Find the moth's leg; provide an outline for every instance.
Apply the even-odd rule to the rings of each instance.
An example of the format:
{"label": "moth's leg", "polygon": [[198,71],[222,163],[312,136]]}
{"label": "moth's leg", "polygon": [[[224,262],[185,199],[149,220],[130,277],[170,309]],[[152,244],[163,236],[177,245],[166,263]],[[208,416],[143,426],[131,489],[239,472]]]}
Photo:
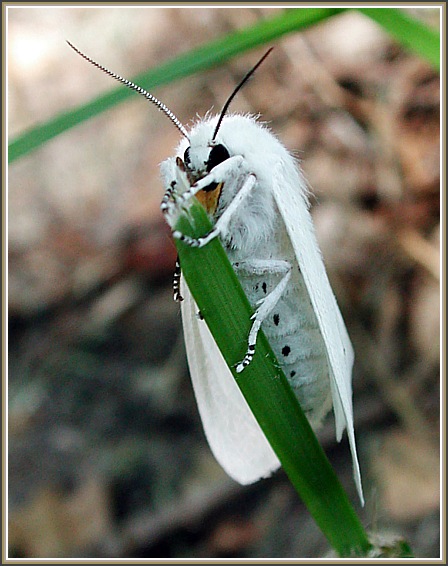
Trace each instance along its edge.
{"label": "moth's leg", "polygon": [[244,359],[236,365],[236,372],[239,373],[252,362],[255,352],[255,347],[258,333],[263,322],[270,314],[287,287],[292,273],[292,266],[288,261],[282,260],[247,260],[249,261],[239,262],[234,264],[235,271],[244,273],[260,275],[267,274],[272,274],[283,275],[282,279],[271,292],[257,303],[259,306],[251,318],[253,322],[248,339],[248,348]]}
{"label": "moth's leg", "polygon": [[179,256],[177,256],[175,265],[175,269],[173,277],[173,291],[174,301],[179,302],[183,301],[183,298],[180,293],[181,266],[180,265]]}
{"label": "moth's leg", "polygon": [[[180,263],[179,256],[177,256],[173,278],[173,295],[174,301],[179,302],[183,302],[184,298],[180,293],[180,289],[181,275],[182,275]],[[197,320],[205,320],[201,312],[197,310],[196,316]]]}
{"label": "moth's leg", "polygon": [[166,219],[171,226],[175,221],[179,208],[183,200],[181,196],[184,192],[190,190],[190,186],[187,177],[183,163],[179,167],[179,159],[171,158],[164,161],[161,165],[161,172],[165,187],[167,187],[161,201],[160,208]]}
{"label": "moth's leg", "polygon": [[167,213],[169,209],[173,204],[176,200],[177,188],[176,190],[177,185],[177,181],[173,180],[168,187],[165,192],[162,198],[160,206],[162,213]]}
{"label": "moth's leg", "polygon": [[239,208],[242,202],[251,192],[256,182],[256,177],[252,174],[250,174],[245,181],[243,185],[220,217],[211,231],[204,236],[197,239],[192,238],[177,231],[173,231],[173,237],[178,239],[191,247],[202,247],[221,234],[226,233],[229,222],[232,216]]}
{"label": "moth's leg", "polygon": [[223,162],[214,167],[212,171],[192,185],[191,187],[179,195],[179,199],[185,202],[187,201],[195,195],[201,190],[205,189],[210,185],[214,183],[218,184],[228,182],[230,179],[235,178],[236,173],[241,167],[244,162],[244,158],[238,155],[229,158]]}

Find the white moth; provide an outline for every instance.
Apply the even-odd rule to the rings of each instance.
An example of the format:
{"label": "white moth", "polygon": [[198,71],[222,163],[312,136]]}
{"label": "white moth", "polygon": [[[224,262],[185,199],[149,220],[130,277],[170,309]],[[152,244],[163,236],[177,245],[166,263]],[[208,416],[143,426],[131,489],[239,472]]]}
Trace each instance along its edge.
{"label": "white moth", "polygon": [[[172,228],[193,194],[203,204],[214,226],[210,233],[196,241],[174,230],[173,236],[192,246],[204,246],[215,237],[219,237],[254,310],[246,355],[236,367],[237,372],[243,371],[253,358],[258,331],[262,328],[312,427],[316,429],[333,405],[338,442],[346,428],[353,461],[354,476],[360,499],[364,503],[354,435],[351,379],[354,356],[352,346],[327,276],[312,224],[305,181],[293,157],[271,132],[251,115],[226,115],[228,107],[236,93],[265,58],[270,50],[244,78],[229,98],[220,115],[200,120],[188,131],[167,107],[144,90],[93,61],[70,44],[83,57],[106,73],[148,98],[173,121],[183,136],[175,155],[162,163],[161,172],[166,189],[161,208]],[[226,472],[239,483],[247,484],[269,475],[281,465],[248,406],[204,321],[198,315],[198,309],[177,265],[174,287],[176,299],[182,300],[181,309],[190,373],[205,433],[213,453]]]}

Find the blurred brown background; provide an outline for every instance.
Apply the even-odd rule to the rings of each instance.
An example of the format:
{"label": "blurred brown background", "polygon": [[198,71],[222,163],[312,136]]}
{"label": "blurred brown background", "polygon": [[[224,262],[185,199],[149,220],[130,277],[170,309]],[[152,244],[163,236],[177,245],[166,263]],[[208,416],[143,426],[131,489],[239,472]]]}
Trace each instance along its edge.
{"label": "blurred brown background", "polygon": [[[283,473],[248,487],[237,486],[216,464],[205,441],[188,377],[178,306],[172,300],[171,282],[176,252],[158,208],[163,191],[157,165],[172,153],[180,135],[161,113],[138,97],[64,134],[9,168],[9,555],[16,557],[213,557],[321,557],[329,547]],[[399,48],[376,25],[357,13],[346,13],[301,34],[292,34],[274,43],[275,50],[234,102],[232,110],[258,112],[290,150],[297,153],[313,192],[313,215],[329,274],[356,350],[353,405],[367,507],[360,511],[351,475],[351,463],[346,439],[336,444],[332,416],[319,437],[366,526],[376,533],[389,529],[407,538],[417,557],[439,557],[439,182],[439,77],[423,60]],[[22,8],[9,11],[9,136],[115,87],[111,80],[77,56],[65,43],[66,38],[99,62],[127,78],[212,39],[275,14],[275,8]],[[236,83],[266,49],[261,47],[220,67],[154,91],[185,124],[213,107],[218,112]],[[437,28],[438,12],[432,8],[412,12]]]}

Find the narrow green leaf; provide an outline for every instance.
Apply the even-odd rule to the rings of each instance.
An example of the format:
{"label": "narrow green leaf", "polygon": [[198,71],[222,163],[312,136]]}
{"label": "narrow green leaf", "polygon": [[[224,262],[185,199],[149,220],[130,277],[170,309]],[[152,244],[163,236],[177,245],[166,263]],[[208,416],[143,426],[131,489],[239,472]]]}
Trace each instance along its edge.
{"label": "narrow green leaf", "polygon": [[[308,27],[342,11],[344,9],[314,8],[297,8],[287,10],[272,18],[261,21],[251,27],[237,31],[186,53],[153,69],[132,78],[133,82],[150,91],[160,86],[221,64],[234,56],[278,38],[285,34]],[[10,163],[44,144],[51,139],[72,127],[95,116],[135,94],[130,90],[120,86],[90,102],[71,111],[60,114],[52,119],[21,134],[10,142],[8,159]],[[67,57],[74,56],[67,45]]]}
{"label": "narrow green leaf", "polygon": [[[176,241],[183,273],[193,296],[219,347],[252,411],[277,455],[285,471],[324,534],[340,556],[365,556],[371,545],[362,526],[300,407],[296,397],[279,367],[264,335],[259,334],[255,357],[249,366],[240,374],[236,374],[232,367],[244,357],[246,349],[252,310],[221,244],[216,238],[202,249],[192,248]],[[175,229],[194,237],[204,235],[212,227],[202,207],[194,203],[189,209],[188,215],[181,215]]]}
{"label": "narrow green leaf", "polygon": [[406,47],[412,50],[429,61],[432,66],[438,70],[440,69],[440,35],[436,30],[432,29],[421,22],[413,18],[400,9],[379,7],[375,8],[358,8],[359,11],[375,21],[379,24],[397,40]]}

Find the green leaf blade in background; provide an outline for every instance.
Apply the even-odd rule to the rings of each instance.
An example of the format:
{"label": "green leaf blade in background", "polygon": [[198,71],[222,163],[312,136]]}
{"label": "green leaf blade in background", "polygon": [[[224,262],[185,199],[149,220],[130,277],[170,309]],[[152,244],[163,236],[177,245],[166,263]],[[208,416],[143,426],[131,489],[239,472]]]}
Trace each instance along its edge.
{"label": "green leaf blade in background", "polygon": [[[288,33],[305,29],[347,10],[347,8],[290,8],[272,18],[263,20],[248,28],[239,30],[186,53],[153,69],[135,76],[132,81],[150,91],[158,87],[217,66],[235,56],[279,38]],[[133,95],[132,91],[120,86],[86,104],[57,116],[20,134],[9,143],[7,160],[11,163],[41,146],[56,136],[120,103]],[[440,34],[395,8],[378,8],[358,8],[359,11],[379,23],[400,42],[426,59],[438,69],[440,64]]]}
{"label": "green leaf blade in background", "polygon": [[[224,37],[181,55],[157,67],[134,77],[132,81],[149,91],[168,83],[214,67],[237,55],[276,39],[288,33],[307,28],[344,10],[342,9],[314,8],[290,9],[272,18],[264,20],[248,28],[234,32]],[[8,160],[10,164],[58,135],[114,106],[136,94],[128,89],[120,86],[82,106],[58,115],[52,119],[21,134],[10,142]],[[67,46],[67,57],[77,56]]]}
{"label": "green leaf blade in background", "polygon": [[440,69],[440,34],[436,31],[427,26],[420,21],[410,16],[402,10],[394,8],[358,8],[356,9],[376,22],[395,38],[400,43],[413,51],[430,62],[433,67],[438,70]]}

